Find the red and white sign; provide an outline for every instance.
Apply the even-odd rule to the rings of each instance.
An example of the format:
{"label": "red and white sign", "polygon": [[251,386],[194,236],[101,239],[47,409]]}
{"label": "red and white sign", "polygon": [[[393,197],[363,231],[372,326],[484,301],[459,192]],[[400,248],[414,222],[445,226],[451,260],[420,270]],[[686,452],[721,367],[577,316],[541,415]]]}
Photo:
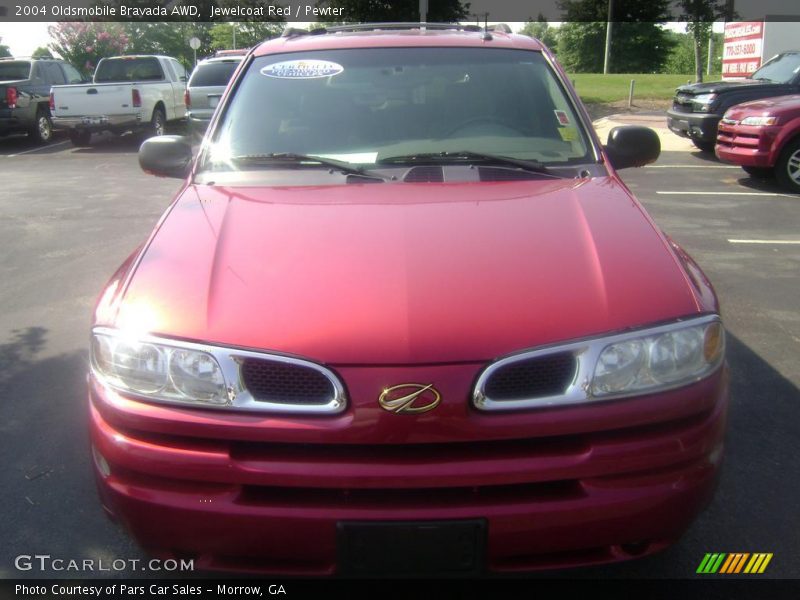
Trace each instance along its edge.
{"label": "red and white sign", "polygon": [[722,76],[728,78],[745,77],[758,69],[761,65],[763,45],[764,22],[732,22],[725,25],[723,54],[722,59]]}

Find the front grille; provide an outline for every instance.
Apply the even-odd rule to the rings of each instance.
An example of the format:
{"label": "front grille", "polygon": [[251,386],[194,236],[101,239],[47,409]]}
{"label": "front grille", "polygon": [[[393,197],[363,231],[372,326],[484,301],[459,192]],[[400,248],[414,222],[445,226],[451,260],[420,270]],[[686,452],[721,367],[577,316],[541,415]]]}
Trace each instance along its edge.
{"label": "front grille", "polygon": [[262,359],[246,358],[241,363],[240,370],[243,384],[256,401],[303,405],[325,405],[335,397],[336,392],[332,383],[324,374],[317,370],[306,366]]}
{"label": "front grille", "polygon": [[574,378],[577,366],[576,356],[569,352],[562,352],[544,356],[539,356],[504,365],[493,372],[487,381],[484,389],[486,396],[496,401],[509,400],[517,400],[546,397],[565,393]]}

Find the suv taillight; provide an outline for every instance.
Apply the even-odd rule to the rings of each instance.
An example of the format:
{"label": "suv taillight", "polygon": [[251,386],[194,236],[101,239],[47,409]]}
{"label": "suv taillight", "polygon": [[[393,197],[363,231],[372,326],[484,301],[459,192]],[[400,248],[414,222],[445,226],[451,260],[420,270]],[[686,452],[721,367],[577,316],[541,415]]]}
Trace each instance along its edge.
{"label": "suv taillight", "polygon": [[52,114],[55,110],[55,105],[54,92],[51,91],[49,95],[49,107]]}
{"label": "suv taillight", "polygon": [[17,101],[18,95],[17,89],[14,87],[7,87],[6,90],[6,102],[9,109],[15,109]]}
{"label": "suv taillight", "polygon": [[188,89],[184,91],[184,102],[187,109],[191,107],[191,102],[190,93]]}
{"label": "suv taillight", "polygon": [[133,107],[141,107],[142,105],[141,96],[139,90],[134,88],[132,91],[132,101]]}

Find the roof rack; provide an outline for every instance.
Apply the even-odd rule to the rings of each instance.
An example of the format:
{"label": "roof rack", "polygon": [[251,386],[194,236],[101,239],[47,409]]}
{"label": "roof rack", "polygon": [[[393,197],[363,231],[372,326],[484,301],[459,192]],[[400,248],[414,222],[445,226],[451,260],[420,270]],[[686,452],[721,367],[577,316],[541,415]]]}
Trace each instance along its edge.
{"label": "roof rack", "polygon": [[[390,22],[386,23],[363,23],[326,27],[320,27],[309,30],[289,27],[283,31],[282,37],[292,37],[306,35],[320,35],[329,33],[369,31],[425,29],[434,30],[456,30],[472,32],[483,32],[488,31],[479,25],[468,24],[464,25],[457,23],[400,22]],[[506,24],[507,33],[512,32]]]}

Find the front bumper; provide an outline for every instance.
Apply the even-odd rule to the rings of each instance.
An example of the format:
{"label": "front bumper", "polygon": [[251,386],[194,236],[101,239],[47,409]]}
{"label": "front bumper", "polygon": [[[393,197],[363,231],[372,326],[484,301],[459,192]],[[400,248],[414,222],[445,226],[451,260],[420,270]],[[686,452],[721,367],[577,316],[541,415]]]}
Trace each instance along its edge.
{"label": "front bumper", "polygon": [[775,140],[780,132],[781,126],[756,127],[720,122],[718,130],[717,144],[714,151],[720,160],[744,166],[767,168],[774,166],[776,158],[773,148]]}
{"label": "front bumper", "polygon": [[[173,409],[141,403],[118,395],[90,377],[91,433],[100,499],[108,512],[119,519],[146,550],[159,557],[193,557],[198,568],[246,570],[303,575],[337,574],[337,525],[343,522],[485,519],[487,533],[486,570],[502,572],[597,564],[654,553],[677,539],[713,496],[721,458],[728,400],[727,372],[723,370],[690,387],[597,407],[610,415],[626,413],[633,417],[573,434],[519,437],[519,429],[507,428],[510,436],[471,442],[405,443],[404,431],[416,419],[400,417],[394,438],[386,435],[384,444],[335,441],[337,436],[356,429],[353,414],[321,419],[277,419],[241,414],[227,418],[219,413],[193,411],[192,423],[169,423]],[[581,409],[561,409],[552,411],[528,411],[510,416],[476,415],[470,417],[495,432],[493,422],[556,431]],[[630,425],[647,414],[661,414],[660,421]],[[468,425],[451,433],[453,438],[470,429]]]}
{"label": "front bumper", "polygon": [[717,137],[717,129],[721,116],[716,114],[695,113],[681,112],[670,109],[667,112],[667,126],[674,133],[682,137],[695,140],[706,143],[714,143]]}

